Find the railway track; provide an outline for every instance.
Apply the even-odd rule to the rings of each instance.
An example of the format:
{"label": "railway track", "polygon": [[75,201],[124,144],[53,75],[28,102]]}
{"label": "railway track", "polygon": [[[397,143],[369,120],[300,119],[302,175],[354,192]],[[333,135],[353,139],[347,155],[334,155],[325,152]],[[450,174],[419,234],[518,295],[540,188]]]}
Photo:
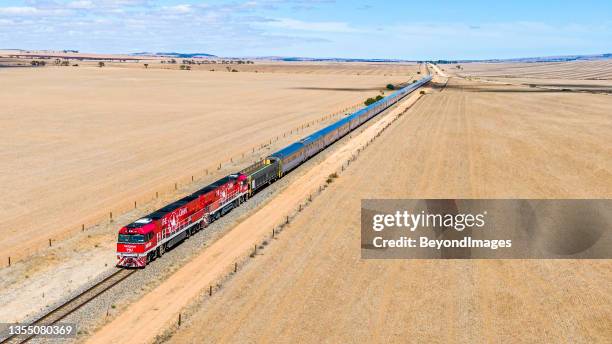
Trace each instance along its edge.
{"label": "railway track", "polygon": [[[138,270],[132,270],[120,269],[96,284],[87,289],[68,301],[60,305],[28,325],[50,325],[55,324],[82,307],[102,294],[127,278]],[[37,336],[33,334],[31,335],[13,335],[1,340],[0,344],[16,344],[25,343]]]}

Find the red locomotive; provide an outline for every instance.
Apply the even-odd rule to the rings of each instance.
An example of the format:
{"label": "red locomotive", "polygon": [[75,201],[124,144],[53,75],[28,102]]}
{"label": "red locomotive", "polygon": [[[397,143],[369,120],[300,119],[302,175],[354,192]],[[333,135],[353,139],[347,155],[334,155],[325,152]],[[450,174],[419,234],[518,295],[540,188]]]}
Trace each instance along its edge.
{"label": "red locomotive", "polygon": [[153,260],[162,256],[167,249],[182,241],[228,212],[247,199],[248,191],[247,177],[240,173],[227,176],[197,191],[121,228],[119,232],[117,247],[118,266],[125,267],[144,267]]}

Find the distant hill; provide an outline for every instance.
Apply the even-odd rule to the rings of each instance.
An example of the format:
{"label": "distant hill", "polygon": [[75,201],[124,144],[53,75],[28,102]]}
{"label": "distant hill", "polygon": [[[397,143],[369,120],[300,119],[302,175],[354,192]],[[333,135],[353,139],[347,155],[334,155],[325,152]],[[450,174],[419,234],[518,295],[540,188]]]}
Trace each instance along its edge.
{"label": "distant hill", "polygon": [[283,61],[294,62],[410,62],[409,60],[393,59],[378,59],[356,58],[322,58],[300,57],[294,57],[272,56],[259,56],[257,57],[250,57],[250,59],[261,60]]}
{"label": "distant hill", "polygon": [[512,58],[508,59],[496,59],[474,60],[445,60],[431,61],[441,64],[453,64],[460,63],[479,62],[490,63],[513,62],[533,63],[538,62],[558,62],[581,61],[601,60],[606,59],[612,59],[612,53],[603,53],[605,54],[581,55],[567,55],[555,56],[533,57]]}
{"label": "distant hill", "polygon": [[[603,53],[605,54],[583,55],[570,55],[556,56],[530,57],[503,59],[466,60],[434,60],[430,62],[440,63],[438,64],[451,63],[488,62],[490,63],[501,62],[556,62],[579,61],[591,60],[610,59],[612,58],[612,53]],[[258,56],[256,57],[249,57],[249,59],[258,60],[286,61],[289,62],[370,62],[374,63],[397,62],[422,62],[422,61],[398,59],[378,59],[356,58],[322,58],[300,57],[274,56]]]}
{"label": "distant hill", "polygon": [[166,52],[139,52],[137,53],[133,53],[129,55],[136,56],[152,56],[161,57],[182,58],[205,58],[218,57],[215,55],[204,53],[188,53]]}

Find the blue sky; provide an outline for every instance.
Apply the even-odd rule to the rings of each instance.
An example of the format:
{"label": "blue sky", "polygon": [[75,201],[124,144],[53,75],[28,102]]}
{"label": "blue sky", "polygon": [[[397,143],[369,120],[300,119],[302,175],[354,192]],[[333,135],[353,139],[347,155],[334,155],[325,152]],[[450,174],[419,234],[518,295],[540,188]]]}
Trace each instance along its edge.
{"label": "blue sky", "polygon": [[162,0],[0,0],[0,48],[45,49],[74,49],[87,52],[113,53],[151,51],[203,52],[223,56],[287,56],[420,59],[477,59],[603,53],[612,52],[612,1],[429,1],[235,0],[230,1]]}

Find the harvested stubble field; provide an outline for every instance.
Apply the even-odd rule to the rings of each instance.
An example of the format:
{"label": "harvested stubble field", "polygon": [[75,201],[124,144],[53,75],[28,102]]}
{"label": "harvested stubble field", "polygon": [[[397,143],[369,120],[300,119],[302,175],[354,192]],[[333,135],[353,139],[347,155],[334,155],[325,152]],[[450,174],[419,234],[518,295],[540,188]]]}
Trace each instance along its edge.
{"label": "harvested stubble field", "polygon": [[[459,71],[459,75],[489,77],[527,78],[546,79],[594,80],[612,80],[612,59],[607,60],[560,62],[514,63],[471,63],[461,64],[462,70]],[[456,65],[449,65],[453,67]]]}
{"label": "harvested stubble field", "polygon": [[[161,63],[160,59],[150,60],[146,60],[135,62],[106,62],[105,65],[119,68],[140,69],[144,69],[144,62],[149,65],[145,68],[152,69],[181,70],[181,68],[189,67],[191,71],[206,71],[218,73],[264,73],[287,74],[334,75],[375,76],[392,76],[396,77],[401,76],[416,76],[418,69],[418,65],[413,63],[359,63],[337,62],[293,62],[257,61],[253,64],[219,63],[213,64],[209,63],[197,64],[190,64],[182,65],[182,59],[178,59],[175,64]],[[97,66],[97,62],[89,61],[78,63],[83,66],[89,66],[93,67]],[[182,72],[190,72],[186,70]]]}
{"label": "harvested stubble field", "polygon": [[[331,62],[311,63],[300,62],[282,63],[272,63],[263,61],[255,64],[243,65],[233,65],[230,67],[240,72],[277,73],[304,74],[337,75],[383,75],[394,76],[414,74],[417,69],[417,64],[393,63],[347,63],[339,62],[335,63]],[[204,68],[215,68],[222,71],[224,66],[216,66],[212,65]]]}
{"label": "harvested stubble field", "polygon": [[[9,255],[15,260],[47,244],[48,239],[79,231],[82,223],[88,226],[108,219],[111,211],[119,212],[152,199],[156,190],[165,191],[173,189],[174,182],[190,183],[190,176],[203,177],[205,169],[215,170],[219,163],[227,164],[230,157],[252,160],[266,153],[267,149],[257,151],[251,156],[252,149],[273,139],[302,125],[361,102],[366,98],[378,94],[389,83],[405,82],[410,78],[403,74],[394,76],[341,74],[294,74],[216,73],[201,71],[178,71],[132,68],[55,67],[48,66],[43,68],[14,68],[0,69],[3,86],[0,90],[0,125],[2,132],[0,139],[0,183],[3,193],[0,203],[0,256],[4,263]],[[415,73],[418,66],[410,66]]]}
{"label": "harvested stubble field", "polygon": [[468,63],[460,65],[461,69],[457,69],[457,65],[444,65],[443,67],[448,73],[474,79],[485,80],[501,83],[525,85],[545,89],[612,94],[612,60],[608,60],[563,62],[546,63],[542,62],[534,63]]}
{"label": "harvested stubble field", "polygon": [[612,265],[610,261],[566,260],[480,260],[458,261],[430,260],[360,260],[360,199],[368,198],[612,198],[612,143],[610,139],[612,98],[602,95],[539,91],[526,87],[495,85],[451,79],[444,91],[427,95],[359,156],[357,160],[298,216],[280,236],[227,284],[171,338],[170,343],[233,342],[483,342],[572,342],[579,343],[610,342],[612,338]]}

